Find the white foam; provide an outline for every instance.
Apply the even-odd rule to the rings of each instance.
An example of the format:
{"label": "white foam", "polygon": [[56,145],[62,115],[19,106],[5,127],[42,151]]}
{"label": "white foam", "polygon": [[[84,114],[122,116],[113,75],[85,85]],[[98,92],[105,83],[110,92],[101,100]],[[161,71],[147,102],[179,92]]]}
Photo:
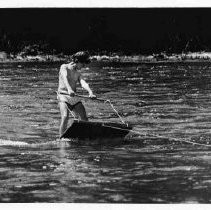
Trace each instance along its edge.
{"label": "white foam", "polygon": [[16,141],[8,140],[0,139],[0,146],[17,146],[28,145],[28,143],[20,141]]}

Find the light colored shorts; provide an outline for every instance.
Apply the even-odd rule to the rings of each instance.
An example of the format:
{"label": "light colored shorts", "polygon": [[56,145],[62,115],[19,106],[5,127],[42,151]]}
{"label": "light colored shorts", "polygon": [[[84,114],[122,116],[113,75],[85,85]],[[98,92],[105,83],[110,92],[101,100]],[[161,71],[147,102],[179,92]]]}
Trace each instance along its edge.
{"label": "light colored shorts", "polygon": [[77,104],[81,103],[81,100],[77,97],[73,97],[57,93],[57,98],[59,102],[63,102],[67,104],[68,108],[70,108],[72,110]]}

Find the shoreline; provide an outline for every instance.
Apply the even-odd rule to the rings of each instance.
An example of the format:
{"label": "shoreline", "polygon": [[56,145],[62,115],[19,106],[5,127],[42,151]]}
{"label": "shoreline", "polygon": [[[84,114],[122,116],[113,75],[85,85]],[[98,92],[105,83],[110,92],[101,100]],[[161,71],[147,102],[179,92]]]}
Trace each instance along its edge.
{"label": "shoreline", "polygon": [[[158,58],[155,56],[144,56],[140,55],[130,56],[119,56],[117,55],[113,56],[101,55],[103,56],[97,55],[91,56],[91,63],[104,63],[123,64],[127,65],[131,64],[135,65],[148,64],[152,64],[173,63],[211,63],[211,53],[209,54],[210,56],[204,56],[206,57],[200,56],[203,54],[196,54],[196,52],[194,57],[186,55],[184,56],[186,57],[179,55],[175,55],[174,57],[170,57]],[[21,63],[66,63],[70,62],[70,56],[59,57],[56,55],[50,55],[50,60],[48,56],[31,56],[15,58],[0,58],[0,64],[7,64],[12,63],[16,64]]]}

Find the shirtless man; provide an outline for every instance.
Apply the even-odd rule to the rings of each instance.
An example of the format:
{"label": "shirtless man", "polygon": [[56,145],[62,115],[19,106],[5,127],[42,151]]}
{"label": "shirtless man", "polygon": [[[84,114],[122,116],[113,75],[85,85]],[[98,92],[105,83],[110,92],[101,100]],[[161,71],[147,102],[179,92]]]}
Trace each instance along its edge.
{"label": "shirtless man", "polygon": [[[83,88],[88,91],[90,99],[91,98],[96,98],[89,86],[87,82],[83,79],[82,75],[77,71],[82,68],[83,68],[86,64],[90,62],[89,55],[87,52],[81,52],[76,53],[72,57],[73,61],[67,64],[65,64],[61,65],[59,75],[59,82],[58,93],[57,97],[59,101],[60,110],[61,116],[61,121],[59,133],[61,137],[65,130],[66,130],[69,117],[69,113],[71,110],[71,114],[76,118],[81,120],[88,121],[88,120],[85,109],[82,103],[79,98],[75,96],[77,83],[79,82],[82,87]],[[61,93],[69,94],[65,95]]]}

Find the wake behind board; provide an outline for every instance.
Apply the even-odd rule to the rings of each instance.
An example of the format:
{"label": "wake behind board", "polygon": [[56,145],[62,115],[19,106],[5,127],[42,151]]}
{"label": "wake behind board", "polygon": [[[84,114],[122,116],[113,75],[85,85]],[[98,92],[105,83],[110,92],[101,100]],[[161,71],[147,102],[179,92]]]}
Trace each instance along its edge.
{"label": "wake behind board", "polygon": [[129,133],[132,128],[133,127],[122,124],[114,123],[109,123],[85,121],[74,120],[73,124],[68,128],[60,138],[76,138],[80,140],[84,140],[88,139],[90,140],[103,139],[108,139],[123,138]]}

